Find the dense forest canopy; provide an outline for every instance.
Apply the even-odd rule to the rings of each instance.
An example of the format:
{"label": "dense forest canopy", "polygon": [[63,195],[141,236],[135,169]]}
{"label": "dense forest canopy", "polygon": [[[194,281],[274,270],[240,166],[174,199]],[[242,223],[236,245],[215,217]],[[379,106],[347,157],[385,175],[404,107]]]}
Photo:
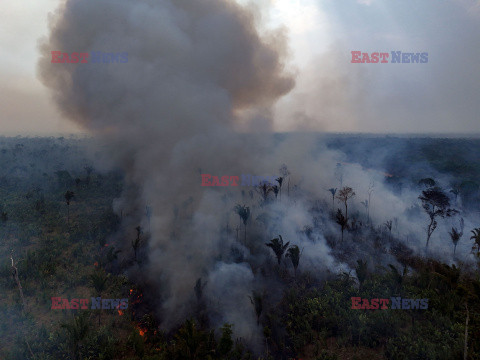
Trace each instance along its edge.
{"label": "dense forest canopy", "polygon": [[[217,242],[203,243],[207,252],[215,252],[213,270],[197,273],[197,277],[182,284],[187,294],[173,321],[162,304],[168,297],[168,283],[153,279],[165,275],[164,268],[176,263],[156,263],[155,233],[151,230],[157,213],[150,207],[127,206],[128,194],[137,190],[121,168],[106,167],[97,144],[90,138],[0,138],[1,320],[1,357],[7,359],[362,359],[447,359],[480,357],[479,280],[480,229],[478,184],[480,140],[319,135],[316,139],[320,153],[333,152],[337,161],[330,174],[319,173],[319,190],[314,192],[304,174],[296,172],[296,164],[274,164],[259,175],[277,175],[275,184],[268,182],[254,186],[202,188],[201,172],[195,174],[198,188],[221,198],[221,220],[215,229],[221,248],[206,248]],[[195,190],[179,203],[165,204],[173,214],[172,243],[195,221]],[[183,261],[185,249],[173,249],[166,243],[159,249]],[[402,195],[409,201],[401,211],[387,203]],[[350,187],[361,173],[375,182]],[[296,135],[278,134],[276,147]],[[100,309],[100,299],[108,299]],[[89,307],[95,299],[96,309]]]}

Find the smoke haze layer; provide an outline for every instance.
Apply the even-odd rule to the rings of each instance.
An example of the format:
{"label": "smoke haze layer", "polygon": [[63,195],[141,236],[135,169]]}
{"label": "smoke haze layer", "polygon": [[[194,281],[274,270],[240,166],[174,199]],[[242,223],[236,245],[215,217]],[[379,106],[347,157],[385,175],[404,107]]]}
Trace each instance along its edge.
{"label": "smoke haze layer", "polygon": [[[110,157],[125,170],[128,184],[122,197],[114,204],[118,213],[131,214],[124,221],[124,239],[126,254],[135,235],[133,230],[139,224],[146,230],[148,266],[141,269],[140,274],[156,285],[154,297],[161,303],[158,312],[163,328],[172,329],[193,313],[195,308],[194,287],[200,277],[205,284],[202,294],[210,323],[217,327],[228,321],[235,324],[234,333],[258,345],[261,334],[248,294],[269,290],[265,299],[278,297],[272,282],[260,269],[273,260],[264,243],[279,234],[305,251],[300,265],[318,272],[348,270],[348,265],[335,259],[324,235],[339,230],[329,217],[331,200],[326,190],[338,182],[337,163],[343,160],[338,153],[324,148],[318,149],[314,137],[303,135],[293,136],[279,142],[271,135],[254,133],[271,129],[270,107],[293,88],[295,81],[285,69],[286,43],[281,31],[261,36],[257,30],[258,15],[229,0],[176,1],[119,0],[68,0],[51,16],[49,37],[41,41],[38,73],[41,80],[51,91],[55,102],[63,115],[89,130],[101,141],[109,144]],[[365,199],[371,184],[375,181],[375,197],[381,200],[371,207],[370,216],[380,223],[396,216],[407,231],[418,232],[418,224],[405,220],[404,212],[419,195],[405,189],[400,198],[383,185],[384,174],[364,171],[358,164],[347,168],[340,183],[355,188],[359,201]],[[259,202],[253,189],[201,187],[202,173],[217,175],[284,175],[285,181],[277,202]],[[51,63],[51,51],[128,53],[128,63]],[[250,206],[251,213],[246,229],[232,209],[236,203]],[[356,255],[375,256],[378,262],[395,262],[389,255],[361,250],[357,243]],[[282,163],[287,163],[291,175],[278,173]],[[328,199],[323,210],[312,199]],[[235,130],[243,126],[252,134],[240,134]],[[362,210],[358,204],[351,207],[352,214]],[[147,206],[151,209],[151,219],[144,213]],[[307,228],[314,229],[314,234],[308,234]]]}

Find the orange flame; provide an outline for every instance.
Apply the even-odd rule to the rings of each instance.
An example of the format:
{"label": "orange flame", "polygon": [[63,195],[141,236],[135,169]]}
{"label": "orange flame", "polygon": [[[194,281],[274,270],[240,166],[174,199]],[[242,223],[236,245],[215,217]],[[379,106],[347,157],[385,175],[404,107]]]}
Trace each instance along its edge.
{"label": "orange flame", "polygon": [[98,263],[97,260],[94,264],[95,267],[98,267]]}
{"label": "orange flame", "polygon": [[125,313],[121,310],[118,310],[118,314],[121,316]]}

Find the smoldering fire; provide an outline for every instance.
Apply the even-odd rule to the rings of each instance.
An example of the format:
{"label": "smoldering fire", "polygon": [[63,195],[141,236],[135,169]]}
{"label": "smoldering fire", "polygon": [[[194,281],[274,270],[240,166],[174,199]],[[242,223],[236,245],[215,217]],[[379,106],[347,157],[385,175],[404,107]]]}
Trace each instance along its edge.
{"label": "smoldering fire", "polygon": [[[172,329],[202,305],[211,327],[233,322],[235,336],[244,338],[254,347],[260,347],[263,334],[249,296],[253,292],[275,300],[284,288],[266,275],[265,265],[273,260],[263,242],[280,234],[303,250],[301,265],[318,274],[350,270],[348,264],[335,259],[323,234],[336,225],[315,200],[325,198],[325,190],[337,183],[336,164],[343,161],[340,154],[323,146],[319,152],[314,138],[300,133],[280,142],[268,133],[255,134],[258,124],[272,131],[271,105],[295,86],[295,78],[286,65],[287,48],[285,35],[282,31],[262,33],[257,29],[258,15],[230,0],[152,2],[145,0],[126,0],[119,2],[88,0],[68,0],[52,18],[50,36],[40,45],[39,77],[51,90],[54,100],[63,114],[88,130],[100,141],[109,144],[109,160],[125,169],[127,183],[122,197],[113,204],[118,214],[125,214],[121,230],[111,242],[129,248],[136,227],[148,229],[144,263],[141,268],[133,264],[127,274],[148,284],[150,288],[145,293],[161,303],[156,310],[163,328]],[[371,174],[354,164],[346,168],[342,178],[358,191],[369,192],[371,183],[375,182],[375,196],[381,200],[369,208],[369,217],[381,223],[394,216],[411,231],[416,231],[403,213],[419,196],[407,190],[399,196],[388,190],[381,174]],[[202,168],[213,174],[272,174],[280,172],[284,184],[279,186],[278,201],[268,201],[270,194],[265,190],[261,204],[251,195],[238,191],[224,197],[217,187],[198,186]],[[128,53],[128,63],[108,68],[88,63],[81,66],[59,66],[51,63],[51,48],[87,53],[97,49],[121,49]],[[375,254],[379,262],[396,262],[389,254]],[[245,228],[242,237],[230,229],[235,221]],[[369,250],[352,243],[357,255],[369,256]],[[94,31],[78,32],[77,25],[87,22]],[[242,204],[239,214],[232,211],[235,204]]]}

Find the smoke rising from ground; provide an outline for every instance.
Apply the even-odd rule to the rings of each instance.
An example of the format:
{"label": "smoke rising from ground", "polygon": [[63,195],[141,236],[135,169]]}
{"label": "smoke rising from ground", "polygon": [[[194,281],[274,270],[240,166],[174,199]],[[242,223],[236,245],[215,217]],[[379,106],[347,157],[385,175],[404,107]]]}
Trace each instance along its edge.
{"label": "smoke rising from ground", "polygon": [[[300,265],[321,272],[326,269],[333,271],[348,270],[348,265],[335,260],[322,232],[338,231],[328,218],[328,209],[319,210],[316,221],[311,212],[313,198],[328,198],[327,190],[339,181],[334,176],[337,162],[342,160],[338,153],[325,149],[318,151],[313,137],[304,135],[294,136],[278,144],[272,136],[239,134],[234,131],[240,121],[258,125],[265,131],[270,127],[270,106],[293,88],[295,81],[284,68],[286,44],[280,32],[261,39],[255,27],[258,18],[232,1],[222,0],[189,1],[69,0],[51,17],[50,36],[41,42],[38,74],[43,83],[51,89],[54,100],[64,115],[79,124],[110,145],[111,156],[126,170],[128,187],[115,206],[119,213],[132,214],[125,222],[125,230],[132,231],[139,223],[149,234],[147,271],[141,272],[157,285],[156,299],[162,300],[158,311],[164,328],[170,329],[192,314],[195,302],[193,288],[198,278],[207,281],[203,293],[211,324],[217,326],[233,321],[235,334],[257,345],[261,335],[248,294],[268,287],[269,280],[258,270],[267,261],[273,261],[264,243],[279,234],[305,251]],[[266,206],[258,206],[258,195],[248,196],[249,188],[209,188],[200,186],[202,173],[217,175],[279,175],[278,168],[285,162],[291,172],[288,198],[286,182],[282,188],[281,200]],[[382,186],[383,175],[367,173],[358,166],[351,166],[344,176],[346,185],[352,186],[358,194],[358,201],[363,200],[372,180],[376,181],[375,196],[378,200],[370,215],[381,222],[394,217],[403,218],[403,212],[419,194],[404,193],[401,198]],[[51,64],[51,50],[65,52],[128,52],[128,63],[108,64]],[[243,225],[231,209],[238,203],[245,204],[253,210],[247,226],[247,244],[243,240]],[[309,236],[301,232],[306,226],[322,229]],[[125,234],[126,249],[134,236],[134,232]],[[146,205],[153,209],[150,222],[145,215]],[[240,227],[238,239],[233,229],[238,223]],[[262,223],[257,219],[263,215],[270,219]]]}
{"label": "smoke rising from ground", "polygon": [[[140,194],[125,194],[125,207],[144,209],[147,204],[154,210],[151,225],[151,277],[162,280],[166,327],[175,325],[182,316],[196,278],[209,271],[219,253],[218,222],[223,207],[220,201],[199,186],[199,168],[206,172],[228,174],[254,170],[250,156],[263,150],[233,135],[231,129],[236,119],[235,112],[244,110],[264,112],[275,100],[293,87],[294,80],[284,72],[281,54],[285,53],[285,43],[278,34],[268,45],[260,38],[255,28],[253,15],[231,1],[210,0],[201,2],[181,1],[68,1],[51,17],[51,35],[40,44],[42,56],[38,70],[41,81],[52,90],[54,99],[64,116],[74,120],[110,142],[113,155],[127,171],[129,182],[139,185]],[[128,52],[127,64],[52,64],[50,51],[66,52]],[[172,207],[178,205],[193,198],[191,224],[177,222]]]}

